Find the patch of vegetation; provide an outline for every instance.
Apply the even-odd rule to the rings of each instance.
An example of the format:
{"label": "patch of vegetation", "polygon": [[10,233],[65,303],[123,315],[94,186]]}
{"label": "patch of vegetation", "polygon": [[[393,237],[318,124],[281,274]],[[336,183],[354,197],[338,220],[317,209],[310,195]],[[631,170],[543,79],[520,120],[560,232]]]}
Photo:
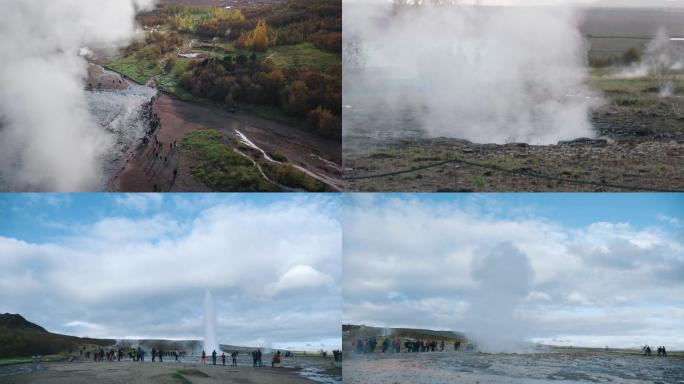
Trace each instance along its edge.
{"label": "patch of vegetation", "polygon": [[270,179],[280,184],[291,188],[302,189],[311,192],[326,192],[326,185],[318,180],[302,172],[289,164],[282,164],[266,163],[261,166]]}
{"label": "patch of vegetation", "polygon": [[338,65],[340,59],[339,54],[321,50],[312,43],[307,42],[295,45],[280,46],[269,49],[265,55],[271,59],[277,68],[285,69],[306,67],[325,71]]}
{"label": "patch of vegetation", "polygon": [[5,314],[0,316],[0,358],[8,358],[12,359],[17,358],[35,356],[53,356],[50,358],[55,358],[70,350],[75,350],[81,346],[89,344],[104,346],[113,344],[115,340],[102,340],[76,337],[51,333],[36,325],[27,321],[22,317],[18,315]]}
{"label": "patch of vegetation", "polygon": [[[145,42],[134,43],[125,50],[123,56],[106,66],[143,85],[153,77],[159,88],[187,101],[210,100],[230,108],[247,104],[254,107],[259,116],[296,126],[305,126],[318,135],[339,139],[341,135],[341,51],[342,41],[341,8],[339,0],[291,0],[277,5],[231,10],[206,6],[167,6],[138,16],[139,22],[149,28]],[[200,55],[192,59],[177,56],[185,50]]]}
{"label": "patch of vegetation", "polygon": [[183,138],[182,149],[188,153],[192,160],[191,171],[194,178],[216,191],[235,192],[271,192],[278,191],[277,187],[265,180],[253,163],[236,152],[227,144],[227,140],[218,130],[210,129],[201,129],[189,133]]}
{"label": "patch of vegetation", "polygon": [[127,77],[138,84],[145,84],[150,79],[160,73],[160,70],[157,63],[147,58],[135,54],[133,55],[121,57],[105,66],[106,68],[121,74]]}
{"label": "patch of vegetation", "polygon": [[182,375],[192,376],[208,378],[210,376],[209,375],[201,371],[194,369],[181,369],[183,370],[179,370],[176,372]]}
{"label": "patch of vegetation", "polygon": [[37,360],[44,362],[51,362],[64,361],[70,356],[66,353],[61,353],[59,354],[40,356],[39,358],[27,357],[4,358],[0,358],[0,367],[3,366],[21,364],[34,362]]}
{"label": "patch of vegetation", "polygon": [[178,372],[176,372],[171,375],[171,376],[174,380],[182,384],[192,384],[192,382],[185,377],[180,373]]}

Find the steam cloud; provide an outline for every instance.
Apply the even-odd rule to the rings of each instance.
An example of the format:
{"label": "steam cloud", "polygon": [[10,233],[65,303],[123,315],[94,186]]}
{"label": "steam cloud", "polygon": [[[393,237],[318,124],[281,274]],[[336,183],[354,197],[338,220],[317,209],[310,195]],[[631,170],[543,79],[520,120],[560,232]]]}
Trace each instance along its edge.
{"label": "steam cloud", "polygon": [[84,79],[87,73],[87,62],[79,54],[84,47],[113,47],[123,45],[137,35],[134,20],[135,12],[153,7],[153,0],[0,0],[2,11],[0,17],[0,84],[0,189],[19,190],[81,191],[96,189],[101,181],[101,157],[113,143],[111,137],[92,118],[85,98]]}
{"label": "steam cloud", "polygon": [[670,71],[681,71],[684,67],[684,50],[680,45],[674,44],[670,37],[665,29],[660,29],[655,37],[645,47],[641,61],[621,70],[616,77],[625,78],[642,78],[649,77],[659,89],[659,93],[661,97],[668,97],[673,95],[675,91],[674,77]]}
{"label": "steam cloud", "polygon": [[[346,3],[345,8],[345,75],[355,79],[345,83],[345,96],[364,94],[382,89],[381,104],[394,111],[405,111],[408,107],[427,135],[460,138],[483,143],[527,142],[534,144],[554,144],[561,140],[596,136],[589,120],[590,110],[599,100],[584,83],[586,76],[586,43],[578,28],[579,22],[576,12],[566,7],[532,7],[418,6],[393,14],[389,6],[368,6]],[[371,82],[373,88],[364,89]]]}
{"label": "steam cloud", "polygon": [[518,352],[524,349],[525,331],[526,327],[525,321],[516,314],[516,309],[528,295],[534,276],[534,271],[527,256],[514,247],[512,243],[501,243],[485,251],[475,260],[471,270],[471,275],[478,287],[469,298],[470,304],[466,325],[467,336],[475,341],[479,350],[487,352]]}

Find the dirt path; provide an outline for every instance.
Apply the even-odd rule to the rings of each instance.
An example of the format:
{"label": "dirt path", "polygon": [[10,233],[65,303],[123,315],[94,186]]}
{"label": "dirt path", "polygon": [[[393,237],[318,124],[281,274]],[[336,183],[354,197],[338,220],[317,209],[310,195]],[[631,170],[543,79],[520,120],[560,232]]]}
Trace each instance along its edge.
{"label": "dirt path", "polygon": [[[276,153],[286,157],[289,161],[341,186],[341,144],[337,141],[324,139],[299,129],[263,119],[243,113],[233,113],[218,107],[193,103],[184,102],[165,94],[161,94],[154,104],[153,111],[161,118],[161,126],[155,133],[162,146],[160,151],[155,149],[154,140],[148,145],[139,147],[126,155],[126,164],[110,183],[109,190],[131,192],[174,191],[197,192],[210,190],[205,186],[193,180],[188,164],[181,159],[179,148],[170,146],[174,142],[180,147],[183,136],[193,130],[203,128],[214,128],[239,140],[236,132],[241,132],[263,150],[271,154]],[[176,177],[173,172],[178,169]]]}

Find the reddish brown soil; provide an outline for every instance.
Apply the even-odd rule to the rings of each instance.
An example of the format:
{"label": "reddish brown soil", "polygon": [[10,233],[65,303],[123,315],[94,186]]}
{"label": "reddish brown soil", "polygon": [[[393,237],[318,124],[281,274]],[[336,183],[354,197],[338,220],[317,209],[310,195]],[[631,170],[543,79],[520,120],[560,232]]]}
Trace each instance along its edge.
{"label": "reddish brown soil", "polygon": [[[126,155],[126,164],[110,183],[109,189],[113,191],[128,192],[178,191],[191,192],[209,191],[209,188],[193,180],[188,159],[181,156],[180,145],[185,134],[195,129],[208,128],[218,129],[231,137],[235,137],[235,130],[239,130],[257,145],[270,154],[277,153],[285,157],[292,163],[335,180],[337,185],[341,185],[341,170],[329,163],[341,164],[341,145],[338,141],[321,138],[302,129],[266,120],[243,113],[231,113],[223,108],[195,103],[184,102],[165,94],[161,94],[154,104],[153,110],[161,119],[161,126],[155,133],[162,145],[161,156],[155,156],[154,138],[148,145],[136,148]],[[173,169],[178,169],[178,175],[174,178]],[[169,146],[175,142],[177,147]]]}

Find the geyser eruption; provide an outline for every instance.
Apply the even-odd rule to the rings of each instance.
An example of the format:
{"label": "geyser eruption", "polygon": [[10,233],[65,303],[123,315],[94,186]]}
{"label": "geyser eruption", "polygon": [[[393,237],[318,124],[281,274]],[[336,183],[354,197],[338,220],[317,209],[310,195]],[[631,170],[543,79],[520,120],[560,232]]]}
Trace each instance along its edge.
{"label": "geyser eruption", "polygon": [[134,19],[137,10],[152,7],[153,0],[23,0],[19,1],[3,1],[0,16],[0,84],[0,189],[21,190],[80,191],[96,189],[101,183],[101,157],[113,143],[112,138],[92,119],[85,96],[84,83],[87,72],[87,61],[80,54],[84,47],[114,47],[124,45],[137,35]]}
{"label": "geyser eruption", "polygon": [[478,254],[471,269],[471,275],[476,285],[476,289],[469,297],[470,306],[466,322],[466,336],[476,342],[478,350],[495,353],[500,352],[521,352],[526,346],[525,339],[527,326],[526,321],[517,316],[516,310],[521,301],[528,296],[534,273],[528,257],[509,243],[501,243]]}
{"label": "geyser eruption", "polygon": [[433,6],[424,1],[423,5],[409,6],[395,12],[388,6],[346,5],[344,27],[345,41],[364,45],[353,49],[345,45],[345,55],[361,54],[359,59],[345,57],[345,76],[351,75],[344,86],[345,104],[354,105],[354,94],[377,97],[380,108],[396,114],[411,110],[411,120],[416,120],[428,136],[460,138],[480,143],[526,142],[533,144],[554,144],[559,141],[596,136],[589,120],[590,110],[599,100],[584,83],[587,74],[586,59],[587,46],[580,32],[577,12],[567,7],[483,7],[464,5]]}
{"label": "geyser eruption", "polygon": [[204,303],[204,329],[205,333],[203,347],[208,356],[215,350],[218,354],[220,351],[219,345],[216,338],[216,319],[214,299],[208,288],[205,292]]}

